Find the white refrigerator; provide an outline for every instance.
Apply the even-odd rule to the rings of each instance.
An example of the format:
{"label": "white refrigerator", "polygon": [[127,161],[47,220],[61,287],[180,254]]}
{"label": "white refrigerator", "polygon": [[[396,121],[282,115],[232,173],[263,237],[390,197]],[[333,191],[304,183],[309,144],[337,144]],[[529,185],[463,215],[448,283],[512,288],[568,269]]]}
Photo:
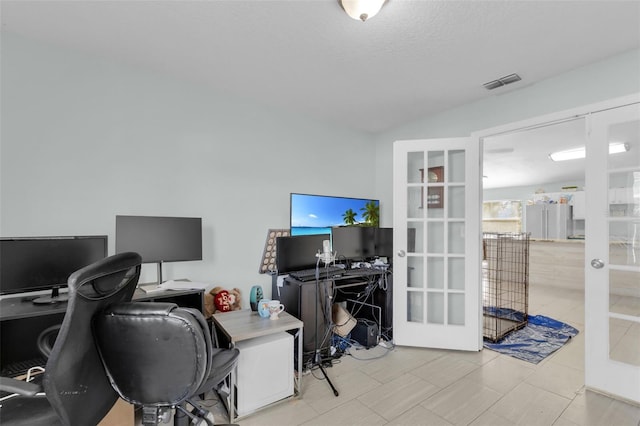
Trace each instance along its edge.
{"label": "white refrigerator", "polygon": [[525,231],[529,233],[531,238],[554,239],[565,239],[572,234],[572,228],[571,206],[567,204],[536,204],[526,206]]}

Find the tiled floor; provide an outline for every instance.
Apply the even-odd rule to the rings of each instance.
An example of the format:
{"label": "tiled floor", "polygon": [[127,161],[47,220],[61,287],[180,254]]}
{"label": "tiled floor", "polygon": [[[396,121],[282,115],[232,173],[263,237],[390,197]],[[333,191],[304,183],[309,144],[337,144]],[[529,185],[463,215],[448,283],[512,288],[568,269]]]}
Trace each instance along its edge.
{"label": "tiled floor", "polygon": [[[389,351],[381,347],[356,351],[326,371],[341,394],[336,398],[318,371],[304,377],[302,397],[284,402],[236,421],[241,426],[262,425],[491,425],[589,425],[640,426],[640,408],[584,389],[584,295],[577,291],[548,288],[531,288],[529,314],[548,316],[567,323],[579,329],[580,333],[562,348],[536,365],[488,350],[475,353],[401,347]],[[219,403],[213,402],[216,421],[220,423],[228,420],[221,412]]]}

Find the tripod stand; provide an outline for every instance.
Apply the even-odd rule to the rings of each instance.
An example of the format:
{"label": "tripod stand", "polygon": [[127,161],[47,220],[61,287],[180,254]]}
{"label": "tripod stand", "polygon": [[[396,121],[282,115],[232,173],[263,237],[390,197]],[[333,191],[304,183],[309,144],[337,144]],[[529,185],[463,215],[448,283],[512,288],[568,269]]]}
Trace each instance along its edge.
{"label": "tripod stand", "polygon": [[[318,259],[316,264],[315,283],[316,298],[315,309],[315,326],[314,358],[311,367],[317,366],[319,368],[336,397],[339,396],[339,393],[329,378],[324,368],[321,352],[318,343],[318,307],[321,303],[319,284],[320,280],[320,270],[319,263],[322,258],[326,265],[331,262],[332,254],[327,254],[325,250],[325,253],[317,255]],[[322,315],[326,315],[326,308],[323,307]]]}

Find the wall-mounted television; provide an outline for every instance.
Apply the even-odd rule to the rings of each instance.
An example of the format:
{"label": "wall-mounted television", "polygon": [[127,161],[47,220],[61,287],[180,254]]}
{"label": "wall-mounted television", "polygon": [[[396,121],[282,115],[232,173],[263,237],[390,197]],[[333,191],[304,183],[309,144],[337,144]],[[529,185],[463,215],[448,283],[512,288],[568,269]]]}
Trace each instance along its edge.
{"label": "wall-mounted television", "polygon": [[144,263],[158,263],[158,282],[162,283],[162,262],[176,262],[202,260],[202,218],[189,217],[128,216],[127,216],[119,214],[116,218],[116,253],[132,251],[140,254]]}
{"label": "wall-mounted television", "polygon": [[72,273],[107,256],[107,235],[99,236],[72,236],[0,238],[0,294],[4,295],[9,294],[24,293],[45,290],[52,290],[51,295],[37,298],[32,302],[40,304],[61,302],[67,300],[66,294],[60,294],[59,289],[67,286],[67,280]]}
{"label": "wall-mounted television", "polygon": [[366,226],[379,227],[379,200],[358,198],[291,193],[290,202],[290,227],[292,236],[298,235],[331,234],[331,227],[344,226]]}

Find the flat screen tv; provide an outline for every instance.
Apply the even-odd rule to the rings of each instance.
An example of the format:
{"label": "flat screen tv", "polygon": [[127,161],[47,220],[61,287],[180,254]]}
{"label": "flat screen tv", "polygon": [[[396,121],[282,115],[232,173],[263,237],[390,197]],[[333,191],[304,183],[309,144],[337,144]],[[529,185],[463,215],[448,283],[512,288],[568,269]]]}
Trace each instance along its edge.
{"label": "flat screen tv", "polygon": [[132,251],[140,254],[144,263],[158,263],[158,282],[162,283],[162,262],[176,262],[202,260],[202,219],[190,217],[127,216],[119,214],[116,218],[116,253]]}
{"label": "flat screen tv", "polygon": [[291,235],[330,234],[333,227],[349,225],[379,227],[379,200],[305,194],[291,193],[290,202],[290,221]]}
{"label": "flat screen tv", "polygon": [[0,294],[4,295],[9,294],[24,293],[45,290],[52,290],[51,295],[37,298],[32,301],[39,304],[63,302],[67,300],[67,295],[59,293],[59,288],[66,287],[69,276],[76,271],[107,256],[107,235],[100,236],[73,236],[0,238]]}

